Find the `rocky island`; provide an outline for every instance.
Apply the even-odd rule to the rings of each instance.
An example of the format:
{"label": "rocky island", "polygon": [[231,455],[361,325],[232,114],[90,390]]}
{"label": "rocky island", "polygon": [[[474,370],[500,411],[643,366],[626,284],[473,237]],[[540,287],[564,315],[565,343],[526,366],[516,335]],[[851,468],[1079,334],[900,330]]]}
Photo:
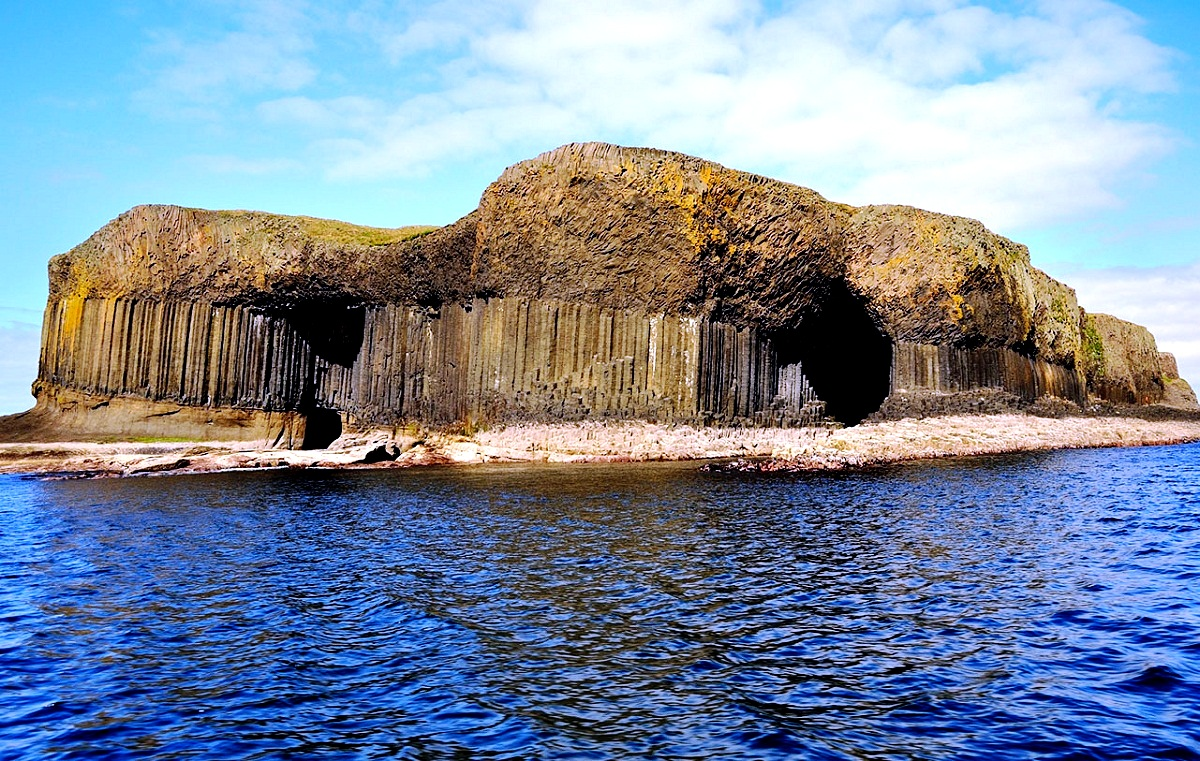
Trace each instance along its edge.
{"label": "rocky island", "polygon": [[[485,190],[477,209],[446,228],[377,229],[303,217],[158,206],[136,206],[51,263],[34,409],[0,420],[8,463],[28,463],[39,442],[94,442],[86,446],[38,449],[46,460],[90,457],[97,442],[144,442],[166,464],[197,460],[196,442],[239,442],[257,454],[212,467],[538,457],[807,456],[830,440],[848,441],[922,419],[961,420],[984,414],[1092,414],[1092,420],[1136,417],[1137,436],[1108,433],[1093,441],[1081,423],[1048,446],[1200,440],[1196,397],[1145,328],[1080,308],[1073,290],[1030,265],[1029,250],[971,220],[903,206],[851,206],[830,201],[811,190],[677,153],[590,143],[567,145],[509,168]],[[108,464],[140,453],[109,445]],[[239,447],[201,447],[211,459]]]}

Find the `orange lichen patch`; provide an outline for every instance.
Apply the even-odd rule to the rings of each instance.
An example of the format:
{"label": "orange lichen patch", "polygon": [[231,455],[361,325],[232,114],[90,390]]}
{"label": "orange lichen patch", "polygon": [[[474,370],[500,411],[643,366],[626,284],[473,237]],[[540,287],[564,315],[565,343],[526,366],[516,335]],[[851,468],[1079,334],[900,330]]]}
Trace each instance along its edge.
{"label": "orange lichen patch", "polygon": [[656,191],[667,196],[674,204],[687,208],[695,208],[696,200],[695,193],[685,193],[688,184],[680,168],[672,165],[665,165],[660,173],[655,179],[655,187]]}
{"label": "orange lichen patch", "polygon": [[[702,165],[697,173],[700,192],[692,187],[671,200],[687,213],[685,234],[695,250],[717,255],[723,252],[732,254],[738,247],[731,241],[729,232],[726,227],[728,219],[734,214],[744,194],[744,190],[738,187],[744,183],[734,173],[714,165]],[[680,174],[680,182],[684,177]]]}
{"label": "orange lichen patch", "polygon": [[82,324],[85,299],[74,295],[63,300],[62,317],[62,323],[60,329],[60,340],[64,342],[71,340]]}
{"label": "orange lichen patch", "polygon": [[936,219],[932,219],[926,214],[918,210],[914,217],[914,227],[915,235],[914,248],[926,251],[934,251],[940,247],[942,240],[942,231],[941,226]]}
{"label": "orange lichen patch", "polygon": [[[949,295],[948,304],[948,313],[952,320],[959,321],[964,320],[964,298],[956,293]],[[965,307],[968,311],[970,307]]]}

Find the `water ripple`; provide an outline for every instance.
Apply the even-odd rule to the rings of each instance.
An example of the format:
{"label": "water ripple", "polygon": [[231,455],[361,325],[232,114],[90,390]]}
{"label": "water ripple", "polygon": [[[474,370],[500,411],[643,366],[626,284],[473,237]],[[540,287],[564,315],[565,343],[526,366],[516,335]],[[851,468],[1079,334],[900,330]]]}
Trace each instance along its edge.
{"label": "water ripple", "polygon": [[691,465],[494,467],[370,473],[268,473],[89,482],[5,478],[0,487],[0,759],[249,758],[536,758],[1081,759],[1200,758],[1200,463],[1200,446],[1036,454],[911,465],[859,473],[727,476],[701,473]]}

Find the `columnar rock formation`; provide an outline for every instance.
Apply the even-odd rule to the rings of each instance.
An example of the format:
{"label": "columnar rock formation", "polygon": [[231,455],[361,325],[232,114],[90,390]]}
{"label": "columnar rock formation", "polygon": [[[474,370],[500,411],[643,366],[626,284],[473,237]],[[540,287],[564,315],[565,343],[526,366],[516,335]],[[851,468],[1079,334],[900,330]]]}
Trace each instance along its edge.
{"label": "columnar rock formation", "polygon": [[1031,400],[1048,394],[1084,405],[1090,395],[1121,403],[1151,404],[1164,398],[1163,364],[1145,329],[1079,309],[1073,290],[1032,267],[1026,248],[989,232],[976,221],[897,206],[852,207],[831,202],[810,190],[669,152],[585,143],[566,146],[509,168],[484,193],[477,211],[440,230],[377,230],[321,220],[152,206],[134,208],[52,263],[34,422],[89,434],[196,432],[320,445],[347,423],[363,426],[616,418],[743,425],[806,425],[829,418],[852,425],[905,395],[944,396],[992,387]]}

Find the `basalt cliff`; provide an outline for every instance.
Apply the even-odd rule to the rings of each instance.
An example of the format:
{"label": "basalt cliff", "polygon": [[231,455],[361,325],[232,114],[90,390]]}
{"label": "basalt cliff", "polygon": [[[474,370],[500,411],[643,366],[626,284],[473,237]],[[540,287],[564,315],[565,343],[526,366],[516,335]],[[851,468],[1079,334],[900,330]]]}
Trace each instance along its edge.
{"label": "basalt cliff", "polygon": [[384,230],[309,218],[160,206],[134,207],[52,262],[34,410],[0,424],[10,438],[167,436],[265,440],[279,446],[323,446],[345,428],[412,424],[474,427],[502,422],[619,419],[743,426],[798,426],[962,407],[995,393],[1030,402],[1049,396],[1083,406],[1096,400],[1125,405],[1196,404],[1145,328],[1080,309],[1073,290],[1031,266],[1027,248],[990,232],[976,221],[900,206],[848,207],[810,190],[672,152],[573,143],[511,167],[486,189],[477,210],[444,228]]}

